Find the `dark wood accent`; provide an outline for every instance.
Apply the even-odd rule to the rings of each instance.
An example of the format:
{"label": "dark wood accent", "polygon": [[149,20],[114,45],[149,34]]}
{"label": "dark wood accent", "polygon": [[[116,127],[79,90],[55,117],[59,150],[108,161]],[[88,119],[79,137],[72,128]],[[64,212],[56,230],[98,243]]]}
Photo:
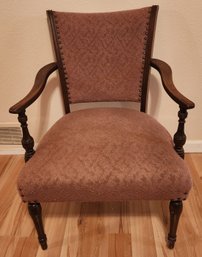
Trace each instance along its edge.
{"label": "dark wood accent", "polygon": [[28,129],[27,121],[27,117],[25,113],[25,109],[31,105],[40,95],[44,89],[46,84],[46,82],[50,74],[58,68],[57,64],[55,62],[47,65],[40,69],[36,76],[35,80],[34,85],[31,90],[24,98],[9,109],[9,112],[14,114],[18,114],[18,121],[20,122],[22,130],[23,137],[22,138],[22,145],[25,150],[25,162],[26,162],[32,157],[35,152],[33,148],[34,146],[34,140],[31,136]]}
{"label": "dark wood accent", "polygon": [[61,88],[63,97],[63,101],[65,110],[65,113],[69,113],[70,111],[69,100],[68,95],[68,91],[66,83],[66,80],[67,74],[65,74],[65,72],[63,68],[62,57],[60,52],[59,43],[57,32],[57,30],[55,22],[54,15],[52,10],[48,10],[47,13],[47,15],[49,19],[50,27],[52,32],[52,36],[55,50],[56,57],[58,65],[60,80]]}
{"label": "dark wood accent", "polygon": [[173,100],[178,104],[179,104],[180,109],[178,113],[179,121],[179,123],[177,131],[174,136],[174,142],[175,146],[174,147],[176,151],[179,155],[180,157],[184,158],[184,152],[183,145],[185,144],[186,140],[186,136],[184,130],[184,128],[185,120],[188,114],[186,109],[191,109],[195,107],[195,104],[190,100],[181,94],[176,88],[173,82],[172,75],[172,71],[169,65],[163,61],[161,60],[155,59],[151,59],[151,66],[157,70],[159,71],[164,89]]}
{"label": "dark wood accent", "polygon": [[157,70],[159,71],[161,78],[163,86],[165,90],[172,99],[183,108],[187,109],[191,109],[195,107],[195,104],[187,98],[182,95],[176,88],[173,82],[172,75],[172,71],[169,65],[163,61],[161,60],[155,59],[151,59],[151,66]]}
{"label": "dark wood accent", "polygon": [[44,89],[46,84],[46,82],[50,74],[58,68],[57,64],[55,62],[47,65],[40,69],[36,76],[35,80],[34,85],[31,90],[24,98],[9,109],[9,111],[10,113],[19,114],[23,111],[35,101],[40,95]]}
{"label": "dark wood accent", "polygon": [[24,110],[20,113],[19,113],[18,117],[18,121],[20,122],[22,130],[23,137],[22,138],[22,145],[25,150],[25,155],[24,158],[26,163],[32,156],[33,156],[35,152],[33,148],[34,146],[34,139],[30,136],[27,123],[27,117]]}
{"label": "dark wood accent", "polygon": [[43,250],[47,249],[47,239],[46,235],[44,231],[42,220],[42,209],[40,203],[35,202],[33,203],[29,202],[28,205],[28,210],[31,217],[33,221],[38,234],[38,239],[41,246]]}
{"label": "dark wood accent", "polygon": [[147,40],[145,48],[146,53],[145,54],[145,59],[143,75],[142,89],[141,102],[140,110],[143,112],[145,112],[146,108],[147,92],[148,84],[148,79],[150,68],[150,60],[152,52],[154,36],[154,31],[155,31],[157,15],[159,7],[160,6],[155,5],[151,7],[151,11],[149,23],[148,33]]}
{"label": "dark wood accent", "polygon": [[176,235],[179,219],[182,212],[183,206],[183,204],[181,200],[175,200],[177,201],[172,200],[171,199],[169,208],[170,210],[170,230],[168,236],[168,244],[167,242],[168,248],[173,249],[176,241]]}
{"label": "dark wood accent", "polygon": [[174,136],[174,141],[175,145],[174,147],[176,151],[179,155],[181,157],[184,159],[184,152],[183,145],[185,144],[186,140],[186,136],[184,130],[185,120],[188,114],[187,110],[184,108],[180,107],[180,109],[178,113],[179,121],[177,122],[179,122],[177,131]]}

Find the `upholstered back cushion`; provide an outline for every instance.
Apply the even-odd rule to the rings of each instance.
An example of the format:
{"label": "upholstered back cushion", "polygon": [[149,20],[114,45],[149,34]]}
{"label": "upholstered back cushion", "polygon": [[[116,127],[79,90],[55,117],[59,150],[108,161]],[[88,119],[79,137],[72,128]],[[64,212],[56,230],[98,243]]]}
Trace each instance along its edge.
{"label": "upholstered back cushion", "polygon": [[152,7],[142,8],[143,9],[105,13],[75,13],[53,12],[54,21],[56,30],[56,39],[59,46],[60,60],[61,58],[70,103],[96,101],[140,101],[142,87],[143,73],[145,66],[145,55],[148,38],[148,34],[151,12]]}

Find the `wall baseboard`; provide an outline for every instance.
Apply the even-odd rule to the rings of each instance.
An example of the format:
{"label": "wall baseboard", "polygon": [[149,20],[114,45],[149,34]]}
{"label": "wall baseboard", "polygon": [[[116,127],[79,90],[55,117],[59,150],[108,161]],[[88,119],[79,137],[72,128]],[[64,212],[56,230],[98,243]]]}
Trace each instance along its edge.
{"label": "wall baseboard", "polygon": [[202,140],[188,140],[186,143],[184,148],[186,153],[202,153]]}
{"label": "wall baseboard", "polygon": [[0,155],[17,155],[24,154],[25,151],[21,145],[0,145]]}
{"label": "wall baseboard", "polygon": [[[17,155],[24,154],[25,151],[24,150],[20,145],[16,146],[17,145],[0,145],[0,155]],[[184,148],[186,153],[202,153],[202,140],[188,140],[186,143]]]}

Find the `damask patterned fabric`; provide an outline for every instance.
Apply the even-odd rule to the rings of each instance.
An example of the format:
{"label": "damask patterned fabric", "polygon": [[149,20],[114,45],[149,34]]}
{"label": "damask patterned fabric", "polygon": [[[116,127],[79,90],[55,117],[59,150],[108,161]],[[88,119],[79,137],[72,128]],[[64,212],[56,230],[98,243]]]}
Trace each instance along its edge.
{"label": "damask patterned fabric", "polygon": [[70,103],[100,101],[140,101],[141,95],[143,76],[145,61],[145,55],[147,44],[151,11],[151,7],[141,9],[108,13],[75,13],[53,12],[56,29],[58,42],[67,84]]}
{"label": "damask patterned fabric", "polygon": [[71,113],[64,116],[52,127],[44,137],[39,145],[35,154],[25,165],[19,176],[18,183],[18,187],[23,200],[29,201],[115,201],[141,199],[162,199],[166,200],[175,199],[185,199],[191,187],[191,179],[189,171],[184,162],[176,153],[173,148],[172,140],[169,134],[158,122],[148,115],[134,110],[119,108],[98,108],[96,109],[88,109]]}

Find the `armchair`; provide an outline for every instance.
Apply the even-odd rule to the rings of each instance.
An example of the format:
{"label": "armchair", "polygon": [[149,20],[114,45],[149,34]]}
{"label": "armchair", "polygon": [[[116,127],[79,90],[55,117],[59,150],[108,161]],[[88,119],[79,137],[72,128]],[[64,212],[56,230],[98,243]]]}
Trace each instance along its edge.
{"label": "armchair", "polygon": [[[25,150],[25,164],[18,178],[18,189],[23,201],[28,203],[28,209],[36,228],[42,249],[47,249],[47,241],[42,222],[42,212],[40,202],[63,201],[122,201],[142,199],[147,200],[170,200],[170,230],[168,234],[168,247],[173,249],[176,239],[176,234],[178,223],[183,206],[182,201],[186,199],[191,188],[191,180],[190,173],[183,159],[184,153],[183,146],[186,140],[184,125],[188,109],[193,109],[195,104],[178,92],[173,83],[171,68],[163,61],[151,58],[153,39],[158,6],[153,6],[135,10],[106,13],[68,13],[51,11],[47,12],[51,28],[57,61],[44,66],[38,73],[33,87],[28,95],[9,109],[10,113],[18,114],[18,119],[21,124],[23,133],[22,144]],[[65,112],[66,114],[48,131],[39,144],[35,152],[33,139],[28,132],[26,109],[40,96],[45,86],[48,76],[58,68],[59,72]],[[179,122],[173,143],[171,137],[164,127],[145,112],[148,78],[150,66],[159,71],[164,89],[168,94],[179,106]],[[131,101],[140,103],[140,111],[123,108],[96,108],[70,112],[70,104],[85,102],[96,102],[98,101]]]}

